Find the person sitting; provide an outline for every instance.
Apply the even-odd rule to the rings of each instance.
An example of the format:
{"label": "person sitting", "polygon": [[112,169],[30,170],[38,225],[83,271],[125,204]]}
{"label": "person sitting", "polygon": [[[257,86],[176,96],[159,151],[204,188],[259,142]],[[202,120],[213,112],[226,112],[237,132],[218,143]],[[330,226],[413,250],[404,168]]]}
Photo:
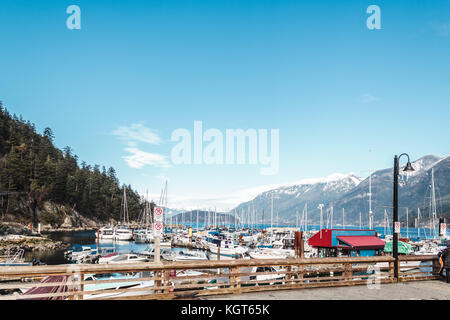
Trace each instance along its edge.
{"label": "person sitting", "polygon": [[448,245],[448,247],[441,253],[440,254],[440,262],[441,266],[439,274],[441,276],[443,276],[443,272],[445,268],[445,272],[446,282],[449,283],[450,283],[450,245]]}

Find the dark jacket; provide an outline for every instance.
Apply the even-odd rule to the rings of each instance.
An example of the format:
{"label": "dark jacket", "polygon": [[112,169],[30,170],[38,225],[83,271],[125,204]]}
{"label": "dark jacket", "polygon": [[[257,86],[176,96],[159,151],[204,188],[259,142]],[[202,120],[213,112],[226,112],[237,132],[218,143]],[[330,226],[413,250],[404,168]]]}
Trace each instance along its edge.
{"label": "dark jacket", "polygon": [[444,267],[449,268],[450,268],[450,248],[448,248],[442,253],[441,257],[444,264]]}

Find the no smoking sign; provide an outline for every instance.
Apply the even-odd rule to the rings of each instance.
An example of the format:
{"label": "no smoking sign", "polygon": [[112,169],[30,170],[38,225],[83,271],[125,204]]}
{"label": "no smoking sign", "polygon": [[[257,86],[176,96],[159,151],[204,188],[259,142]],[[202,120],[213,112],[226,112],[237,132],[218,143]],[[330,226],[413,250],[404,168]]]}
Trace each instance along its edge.
{"label": "no smoking sign", "polygon": [[163,218],[163,208],[159,207],[156,207],[154,211],[155,219],[155,221],[162,222]]}
{"label": "no smoking sign", "polygon": [[154,235],[157,236],[161,235],[162,233],[163,227],[163,223],[161,222],[155,222],[154,225]]}

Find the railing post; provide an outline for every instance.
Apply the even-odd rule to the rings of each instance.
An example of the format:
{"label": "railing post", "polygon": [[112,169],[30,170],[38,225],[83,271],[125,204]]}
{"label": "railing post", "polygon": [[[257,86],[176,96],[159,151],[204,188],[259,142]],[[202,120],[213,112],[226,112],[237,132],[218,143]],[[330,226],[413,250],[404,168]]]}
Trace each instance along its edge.
{"label": "railing post", "polygon": [[287,270],[286,276],[286,280],[288,281],[284,282],[289,285],[293,282],[289,281],[291,280],[291,272],[292,268],[290,264],[289,266],[286,267],[286,272]]}
{"label": "railing post", "polygon": [[395,274],[394,270],[395,268],[395,264],[392,260],[390,263],[389,261],[389,269],[390,267],[389,273],[390,279],[395,282],[396,282],[397,278],[395,278]]}
{"label": "railing post", "polygon": [[[160,270],[156,271],[155,272],[155,279],[156,279],[154,283],[155,283],[155,287],[161,287],[162,283],[162,279],[161,281],[162,275],[162,271]],[[161,292],[161,289],[155,289],[154,292],[157,293]]]}
{"label": "railing post", "polygon": [[439,270],[440,270],[440,266],[439,259],[435,259],[433,260],[432,261],[432,275],[434,276],[438,276]]}
{"label": "railing post", "polygon": [[352,280],[352,267],[350,263],[346,262],[344,265],[344,276],[345,280]]}
{"label": "railing post", "polygon": [[236,268],[235,266],[231,266],[230,268],[229,266],[229,281],[231,290],[235,293],[236,293],[236,280],[235,278]]}
{"label": "railing post", "polygon": [[163,288],[164,286],[163,293],[165,293],[169,292],[169,286],[170,272],[169,270],[165,270],[164,273]]}
{"label": "railing post", "polygon": [[236,270],[237,274],[238,274],[236,278],[235,276],[236,282],[236,293],[241,293],[241,267],[237,267]]}
{"label": "railing post", "polygon": [[[74,279],[74,275],[72,274],[70,274],[68,279],[68,283],[70,284],[68,287],[68,292],[70,293],[74,293],[75,291]],[[75,296],[72,294],[68,296],[68,300],[75,300]]]}
{"label": "railing post", "polygon": [[[79,275],[80,279],[80,282],[79,291],[84,291],[84,273],[80,273]],[[78,300],[82,300],[84,299],[84,295],[83,294],[79,294],[78,296]]]}
{"label": "railing post", "polygon": [[302,264],[303,265],[298,265],[298,270],[297,277],[300,281],[297,282],[302,284],[303,284],[304,272],[304,265]]}

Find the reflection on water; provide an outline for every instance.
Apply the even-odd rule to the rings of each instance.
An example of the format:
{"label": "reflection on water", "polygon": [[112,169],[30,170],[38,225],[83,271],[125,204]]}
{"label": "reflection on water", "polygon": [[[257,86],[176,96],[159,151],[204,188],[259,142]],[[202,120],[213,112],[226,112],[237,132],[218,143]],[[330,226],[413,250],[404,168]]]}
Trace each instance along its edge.
{"label": "reflection on water", "polygon": [[[101,239],[97,243],[96,230],[90,231],[59,232],[49,233],[45,234],[55,241],[61,241],[65,243],[69,243],[71,245],[77,244],[94,248],[114,248],[116,252],[123,253],[127,253],[131,252],[138,253],[143,251],[150,245],[143,243],[136,243],[133,241],[118,241]],[[58,249],[60,250],[48,251],[43,251],[27,252],[25,255],[25,261],[31,261],[34,257],[49,265],[64,264],[72,263],[64,257],[64,252],[68,249]],[[172,248],[173,252],[186,251],[189,249],[183,248]]]}

